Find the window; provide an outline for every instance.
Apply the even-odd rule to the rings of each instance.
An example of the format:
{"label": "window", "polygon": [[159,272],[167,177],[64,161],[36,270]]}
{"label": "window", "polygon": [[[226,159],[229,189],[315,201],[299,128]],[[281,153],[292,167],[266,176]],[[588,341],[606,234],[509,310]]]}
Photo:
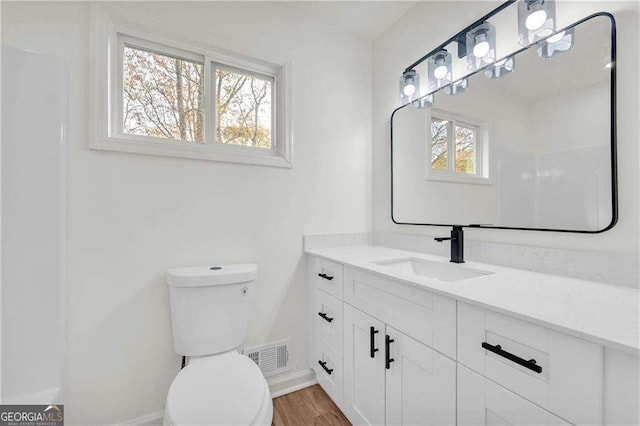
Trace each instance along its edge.
{"label": "window", "polygon": [[94,37],[98,37],[100,49],[96,49],[94,75],[98,104],[96,108],[98,135],[91,143],[91,148],[109,150],[283,167],[291,167],[290,90],[290,63],[282,60],[277,63],[221,52],[212,47],[203,47],[196,42],[177,41],[158,33],[143,33],[139,29],[113,22],[101,6],[97,6]]}
{"label": "window", "polygon": [[463,181],[468,182],[481,179],[486,181],[489,173],[483,173],[484,169],[489,169],[482,162],[487,159],[486,148],[483,143],[483,134],[486,135],[486,126],[481,124],[472,124],[470,120],[460,119],[442,111],[434,111],[431,116],[429,133],[429,165],[427,169],[427,178],[435,180]]}
{"label": "window", "polygon": [[229,68],[216,68],[216,79],[216,143],[240,145],[271,149],[273,145],[272,132],[273,103],[272,98],[273,79],[268,77],[252,75],[242,71]]}
{"label": "window", "polygon": [[190,60],[169,56],[125,44],[123,50],[123,103],[122,108],[123,118],[123,133],[130,135],[140,135],[200,143],[204,143],[204,65],[202,61]]}

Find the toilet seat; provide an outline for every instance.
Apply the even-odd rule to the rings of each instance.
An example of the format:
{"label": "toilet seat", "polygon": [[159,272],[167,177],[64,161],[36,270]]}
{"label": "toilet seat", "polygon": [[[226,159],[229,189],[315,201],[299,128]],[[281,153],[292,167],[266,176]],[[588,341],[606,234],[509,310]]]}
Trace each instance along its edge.
{"label": "toilet seat", "polygon": [[188,366],[181,370],[172,383],[167,398],[165,412],[165,425],[185,426],[190,425],[270,425],[273,413],[271,397],[267,383],[257,365],[247,357],[234,351],[217,355],[193,358]]}

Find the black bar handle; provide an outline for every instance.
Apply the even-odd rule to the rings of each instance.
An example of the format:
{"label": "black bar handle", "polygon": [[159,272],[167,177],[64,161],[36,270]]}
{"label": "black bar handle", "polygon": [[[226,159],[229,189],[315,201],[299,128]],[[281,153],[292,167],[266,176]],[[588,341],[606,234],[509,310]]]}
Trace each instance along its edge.
{"label": "black bar handle", "polygon": [[370,329],[370,356],[371,358],[375,358],[375,352],[379,351],[379,349],[375,347],[375,336],[379,331],[380,330],[375,330],[375,327],[371,326]]}
{"label": "black bar handle", "polygon": [[334,278],[333,276],[329,276],[324,273],[319,273],[318,276],[326,280],[330,280],[329,281],[333,279]]}
{"label": "black bar handle", "polygon": [[327,374],[331,375],[334,370],[326,367],[327,362],[319,360],[319,365],[324,369]]}
{"label": "black bar handle", "polygon": [[327,313],[320,312],[317,314],[324,319],[324,320],[328,322],[331,322],[335,319],[327,316],[329,315],[325,314]]}
{"label": "black bar handle", "polygon": [[502,349],[501,345],[492,345],[486,342],[482,342],[482,347],[487,350],[505,358],[513,362],[533,371],[537,373],[542,373],[542,367],[537,364],[535,359],[526,360],[508,352]]}
{"label": "black bar handle", "polygon": [[386,351],[385,358],[385,367],[386,369],[390,369],[390,364],[395,361],[394,358],[390,358],[390,344],[396,341],[393,339],[388,335],[386,335],[385,338],[385,353]]}

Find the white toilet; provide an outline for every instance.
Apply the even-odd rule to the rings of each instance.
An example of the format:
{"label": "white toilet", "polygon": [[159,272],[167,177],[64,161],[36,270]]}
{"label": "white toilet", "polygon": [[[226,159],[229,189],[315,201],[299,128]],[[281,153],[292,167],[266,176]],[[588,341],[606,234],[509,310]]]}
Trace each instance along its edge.
{"label": "white toilet", "polygon": [[191,357],[189,364],[181,370],[171,384],[166,401],[164,424],[177,426],[198,425],[270,425],[273,417],[273,404],[267,383],[256,363],[235,350],[244,342],[258,267],[252,263],[171,269],[167,273],[167,282],[169,286],[175,352]]}

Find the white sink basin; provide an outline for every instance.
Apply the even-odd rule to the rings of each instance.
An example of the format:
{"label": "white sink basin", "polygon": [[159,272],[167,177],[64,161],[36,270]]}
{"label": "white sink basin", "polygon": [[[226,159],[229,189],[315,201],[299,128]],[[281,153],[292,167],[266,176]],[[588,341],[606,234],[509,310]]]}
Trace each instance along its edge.
{"label": "white sink basin", "polygon": [[379,261],[373,263],[383,266],[390,271],[403,274],[412,274],[421,276],[436,280],[447,282],[460,281],[486,275],[492,274],[493,272],[469,268],[462,266],[458,264],[438,262],[415,258],[404,258],[400,259],[395,259]]}

